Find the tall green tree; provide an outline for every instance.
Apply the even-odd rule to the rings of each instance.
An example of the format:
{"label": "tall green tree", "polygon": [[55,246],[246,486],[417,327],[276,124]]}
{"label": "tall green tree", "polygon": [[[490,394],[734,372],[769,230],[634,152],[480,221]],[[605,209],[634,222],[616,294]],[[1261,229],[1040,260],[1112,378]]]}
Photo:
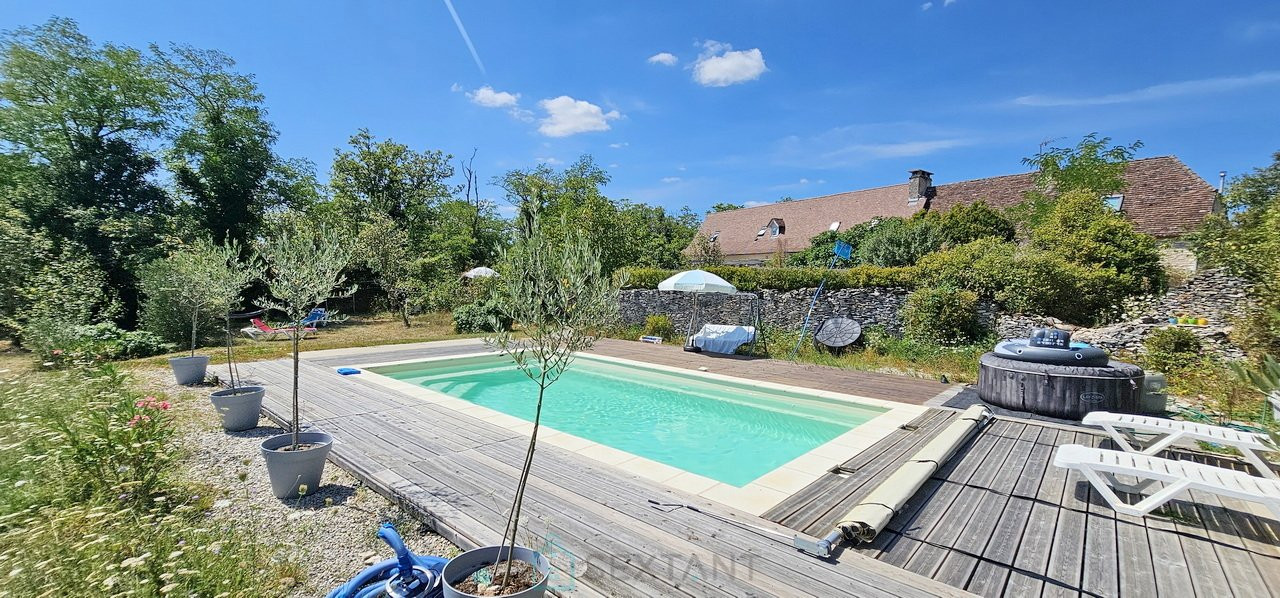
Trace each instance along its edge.
{"label": "tall green tree", "polygon": [[434,219],[437,204],[452,197],[454,190],[448,181],[453,175],[452,157],[438,150],[418,151],[389,139],[380,141],[366,129],[361,129],[349,139],[349,148],[337,150],[331,171],[330,184],[335,204],[356,222],[361,222],[371,213],[381,214],[409,230],[415,243],[421,242],[430,222]]}
{"label": "tall green tree", "polygon": [[544,222],[544,236],[552,243],[564,242],[576,230],[587,231],[591,245],[600,251],[602,265],[608,273],[629,265],[651,265],[661,267],[677,267],[683,263],[682,250],[687,247],[697,230],[698,217],[686,209],[674,215],[659,207],[608,198],[603,189],[610,181],[608,173],[597,165],[590,155],[585,155],[560,172],[543,165],[527,170],[513,170],[496,179],[495,183],[506,191],[508,201],[518,208],[517,221],[527,231],[533,213],[538,213]]}
{"label": "tall green tree", "polygon": [[135,268],[162,252],[155,239],[163,237],[174,202],[154,182],[159,163],[140,148],[163,132],[175,97],[160,75],[156,62],[137,50],[108,44],[96,45],[80,32],[73,20],[54,18],[42,25],[8,32],[0,42],[0,136],[10,153],[25,161],[34,171],[29,184],[12,197],[12,204],[26,214],[32,227],[43,232],[56,244],[69,243],[82,246],[105,275],[109,287],[123,305],[122,324],[133,326],[138,303]]}
{"label": "tall green tree", "polygon": [[184,111],[182,119],[186,126],[176,136],[166,158],[176,186],[188,201],[186,206],[196,225],[216,239],[247,243],[259,231],[264,213],[288,203],[270,179],[278,166],[271,147],[276,138],[275,130],[265,117],[263,99],[251,77],[234,71],[234,60],[220,52],[194,49],[188,46],[175,46],[166,52],[153,45],[153,51],[159,58],[168,83],[179,95]]}
{"label": "tall green tree", "polygon": [[1054,198],[1073,191],[1086,191],[1102,196],[1123,192],[1126,184],[1123,177],[1128,164],[1143,145],[1139,140],[1127,145],[1112,145],[1111,137],[1101,137],[1096,133],[1090,133],[1073,147],[1054,147],[1043,149],[1033,156],[1022,159],[1025,165],[1035,170],[1035,189],[1027,193],[1023,201],[1009,209],[1010,216],[1019,223],[1024,231],[1037,226],[1053,208]]}

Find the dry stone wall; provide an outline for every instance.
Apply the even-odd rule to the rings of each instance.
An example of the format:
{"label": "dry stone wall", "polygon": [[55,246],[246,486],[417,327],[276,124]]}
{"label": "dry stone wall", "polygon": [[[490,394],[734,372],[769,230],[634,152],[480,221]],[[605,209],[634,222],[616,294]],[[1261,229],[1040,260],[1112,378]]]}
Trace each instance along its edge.
{"label": "dry stone wall", "polygon": [[[762,290],[757,292],[732,295],[706,294],[698,296],[699,322],[750,325],[757,311],[764,325],[797,330],[802,324],[815,290],[810,288],[788,291]],[[814,306],[812,321],[816,323],[833,316],[848,317],[858,321],[865,327],[880,325],[893,334],[901,333],[902,323],[899,314],[910,291],[902,288],[866,287],[824,291]],[[688,293],[639,289],[621,291],[621,317],[626,324],[641,325],[649,314],[663,314],[670,318],[678,332],[687,333],[694,304],[694,296]],[[984,302],[979,311],[988,322],[994,322],[997,314],[993,305]]]}

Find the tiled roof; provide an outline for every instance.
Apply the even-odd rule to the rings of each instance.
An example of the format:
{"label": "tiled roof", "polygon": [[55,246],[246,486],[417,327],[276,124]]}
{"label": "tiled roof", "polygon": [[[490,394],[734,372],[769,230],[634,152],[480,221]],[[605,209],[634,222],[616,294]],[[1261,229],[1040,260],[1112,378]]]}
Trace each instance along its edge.
{"label": "tiled roof", "polygon": [[[787,253],[808,248],[810,237],[828,229],[832,222],[840,222],[839,231],[876,217],[909,216],[924,208],[923,202],[908,203],[908,183],[708,214],[699,231],[707,236],[719,232],[717,240],[724,255],[772,254],[781,246]],[[1216,190],[1173,155],[1132,161],[1128,164],[1122,210],[1139,231],[1159,237],[1179,236],[1195,230],[1215,206]],[[1022,201],[1024,193],[1034,188],[1034,173],[1024,173],[937,185],[928,207],[933,210],[944,211],[956,205],[982,200],[996,207],[1007,207]],[[757,232],[775,218],[785,219],[787,232],[774,239],[768,232],[757,238]]]}
{"label": "tiled roof", "polygon": [[[1215,207],[1216,190],[1173,155],[1130,161],[1124,176],[1126,183],[1121,210],[1139,231],[1159,237],[1173,237],[1192,232]],[[971,203],[980,199],[996,207],[1007,207],[1022,201],[1024,193],[1034,188],[1034,172],[938,185],[929,209],[944,211],[956,205]]]}
{"label": "tiled roof", "polygon": [[[773,254],[782,243],[784,251],[793,252],[808,248],[810,238],[829,228],[832,222],[839,221],[840,231],[876,217],[893,216],[909,216],[919,209],[921,202],[909,206],[907,183],[882,187],[708,214],[699,231],[708,236],[718,232],[717,240],[724,255]],[[786,232],[773,239],[767,229],[768,223],[775,218],[784,219]],[[766,229],[764,236],[756,237],[761,228]]]}

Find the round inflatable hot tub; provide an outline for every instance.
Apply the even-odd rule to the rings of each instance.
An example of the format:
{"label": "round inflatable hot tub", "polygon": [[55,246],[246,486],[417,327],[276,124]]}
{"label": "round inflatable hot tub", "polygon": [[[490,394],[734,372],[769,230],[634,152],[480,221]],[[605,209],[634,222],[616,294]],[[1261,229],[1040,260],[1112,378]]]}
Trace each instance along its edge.
{"label": "round inflatable hot tub", "polygon": [[1029,339],[1018,339],[1001,343],[994,352],[985,353],[980,359],[978,390],[981,399],[990,404],[1010,409],[1064,419],[1079,420],[1089,412],[1102,410],[1135,413],[1140,412],[1144,373],[1142,369],[1132,364],[1111,360],[1099,349],[1070,341],[1070,335],[1064,332],[1039,330]]}

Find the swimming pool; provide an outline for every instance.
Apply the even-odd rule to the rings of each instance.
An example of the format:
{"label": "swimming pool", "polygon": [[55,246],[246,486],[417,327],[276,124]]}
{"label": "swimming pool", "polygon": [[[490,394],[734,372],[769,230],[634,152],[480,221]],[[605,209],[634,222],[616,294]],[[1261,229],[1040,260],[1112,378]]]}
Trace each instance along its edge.
{"label": "swimming pool", "polygon": [[[561,379],[548,389],[542,416],[543,426],[740,488],[888,411],[881,407],[757,385],[747,381],[660,369],[581,355]],[[503,356],[487,355],[372,367],[368,371],[531,422],[536,405],[537,386]]]}

